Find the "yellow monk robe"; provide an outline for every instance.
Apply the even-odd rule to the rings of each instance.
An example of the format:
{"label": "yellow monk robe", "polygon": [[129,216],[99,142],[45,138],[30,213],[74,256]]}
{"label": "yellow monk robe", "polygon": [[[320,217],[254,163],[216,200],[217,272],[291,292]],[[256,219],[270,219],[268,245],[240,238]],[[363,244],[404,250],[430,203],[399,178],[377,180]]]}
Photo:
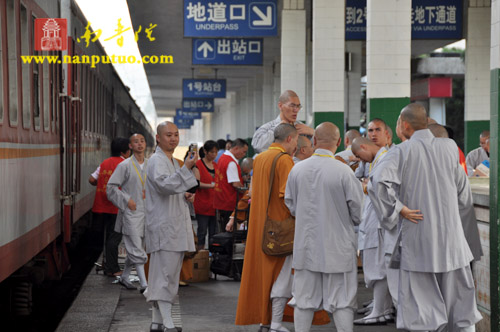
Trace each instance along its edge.
{"label": "yellow monk robe", "polygon": [[[262,237],[266,215],[271,167],[275,156],[284,150],[280,144],[274,142],[268,150],[255,157],[252,181],[252,202],[250,206],[250,214],[242,277],[241,282],[235,323],[239,325],[262,324],[269,325],[271,320],[271,306],[270,295],[272,287],[278,276],[284,263],[285,257],[275,257],[264,254],[261,249]],[[290,213],[284,202],[284,196],[288,175],[294,164],[292,158],[287,154],[280,157],[277,163],[269,207],[269,217],[275,220],[282,220],[289,217]],[[326,312],[320,312],[321,320],[315,319],[314,324],[325,324],[330,321]],[[284,319],[289,321],[294,315],[284,315]]]}

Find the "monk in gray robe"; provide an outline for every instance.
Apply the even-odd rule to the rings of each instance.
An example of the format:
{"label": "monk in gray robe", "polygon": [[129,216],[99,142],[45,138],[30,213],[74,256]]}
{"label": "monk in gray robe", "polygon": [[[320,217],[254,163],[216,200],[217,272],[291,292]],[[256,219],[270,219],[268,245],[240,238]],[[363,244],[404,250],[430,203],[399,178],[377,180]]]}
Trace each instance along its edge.
{"label": "monk in gray robe", "polygon": [[410,104],[401,111],[401,121],[402,133],[408,140],[391,149],[378,166],[380,171],[371,177],[372,187],[368,189],[378,197],[382,216],[381,223],[384,228],[392,230],[400,219],[400,242],[392,258],[393,264],[399,257],[400,271],[397,322],[397,328],[413,331],[434,331],[447,327],[449,331],[475,331],[475,325],[481,318],[476,306],[474,283],[469,265],[473,257],[465,236],[460,213],[461,209],[472,203],[470,187],[466,175],[459,163],[456,144],[452,140],[443,138],[435,138],[427,128],[427,117],[425,108],[418,104]]}
{"label": "monk in gray robe", "polygon": [[295,165],[288,178],[285,194],[285,203],[296,220],[293,260],[292,266],[295,270],[292,293],[293,298],[289,304],[294,307],[294,323],[296,332],[310,331],[314,312],[323,309],[332,314],[338,331],[346,332],[353,331],[353,317],[356,306],[357,276],[356,251],[357,244],[354,228],[360,221],[362,198],[362,188],[349,166],[335,159],[334,154],[340,143],[340,131],[333,123],[325,122],[316,127],[314,139],[315,152],[313,156]]}
{"label": "monk in gray robe", "polygon": [[132,156],[118,165],[109,180],[106,189],[107,197],[119,210],[115,227],[116,232],[123,234],[123,240],[127,254],[125,262],[125,267],[119,281],[122,285],[128,289],[135,289],[136,287],[131,284],[129,278],[131,270],[135,266],[140,283],[140,289],[142,293],[147,287],[147,282],[144,269],[144,265],[147,261],[147,256],[144,247],[145,205],[145,193],[146,171],[147,159],[144,155],[146,147],[146,142],[144,136],[140,134],[135,134],[130,137],[129,146],[133,152]]}
{"label": "monk in gray robe", "polygon": [[480,147],[473,150],[468,153],[466,158],[467,170],[469,176],[473,176],[475,168],[480,165],[483,161],[488,160],[489,162],[489,146],[488,142],[490,137],[490,132],[486,130],[481,133],[479,138],[480,142]]}
{"label": "monk in gray robe", "polygon": [[172,304],[178,291],[180,271],[185,251],[195,252],[194,239],[189,208],[186,200],[194,200],[194,195],[186,192],[199,184],[191,171],[197,160],[197,153],[193,152],[187,157],[183,167],[179,166],[177,160],[173,157],[173,153],[179,142],[179,134],[177,126],[170,122],[164,122],[158,125],[156,138],[158,145],[155,152],[149,159],[147,168],[146,195],[146,251],[151,254],[150,258],[148,287],[144,293],[148,302],[153,302],[153,320],[152,329],[160,328],[162,322],[164,326],[164,331],[173,332],[177,331],[173,323],[171,315]]}
{"label": "monk in gray robe", "polygon": [[[365,281],[366,287],[373,288],[374,299],[372,312],[364,317],[354,321],[354,325],[371,325],[386,324],[387,321],[393,321],[393,316],[392,301],[389,293],[385,261],[385,249],[384,242],[385,232],[380,225],[380,219],[375,210],[373,201],[377,199],[365,195],[362,221],[359,227],[358,249],[362,251],[364,277]],[[352,147],[352,152],[369,166],[369,176],[373,173],[388,151],[385,146],[380,147],[367,138],[359,137],[354,140]]]}

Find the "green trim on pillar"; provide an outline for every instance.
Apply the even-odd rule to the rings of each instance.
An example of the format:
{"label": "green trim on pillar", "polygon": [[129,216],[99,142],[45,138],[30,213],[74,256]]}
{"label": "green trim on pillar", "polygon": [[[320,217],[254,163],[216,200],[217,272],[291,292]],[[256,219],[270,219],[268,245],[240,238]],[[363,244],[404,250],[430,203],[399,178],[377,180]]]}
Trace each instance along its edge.
{"label": "green trim on pillar", "polygon": [[500,304],[499,281],[500,276],[499,263],[500,244],[499,241],[499,221],[498,200],[500,196],[498,182],[500,178],[499,167],[499,136],[498,132],[500,125],[499,121],[500,93],[499,89],[500,85],[500,69],[495,69],[490,72],[491,77],[490,108],[490,178],[490,272],[491,326],[491,331],[497,331],[500,323]]}
{"label": "green trim on pillar", "polygon": [[248,144],[248,150],[245,156],[246,157],[253,157],[253,156],[255,153],[254,149],[251,143],[252,141],[252,137],[248,138],[247,137],[246,141]]}
{"label": "green trim on pillar", "polygon": [[[342,112],[315,112],[314,115],[314,127],[315,127],[324,122],[331,122],[333,123],[339,128],[340,132],[340,136],[343,138],[344,136],[344,113]],[[337,150],[340,151],[344,150],[343,142],[342,138],[340,145]]]}
{"label": "green trim on pillar", "polygon": [[464,128],[464,142],[465,154],[466,154],[475,149],[479,147],[479,137],[482,131],[489,130],[490,124],[490,120],[480,120],[478,121],[465,121]]}
{"label": "green trim on pillar", "polygon": [[395,129],[396,129],[397,120],[402,109],[410,103],[410,97],[402,97],[400,98],[376,98],[368,99],[367,104],[368,105],[367,114],[368,122],[374,118],[379,118],[385,121],[388,126],[392,129],[393,133],[393,142],[397,144],[401,141],[397,138]]}

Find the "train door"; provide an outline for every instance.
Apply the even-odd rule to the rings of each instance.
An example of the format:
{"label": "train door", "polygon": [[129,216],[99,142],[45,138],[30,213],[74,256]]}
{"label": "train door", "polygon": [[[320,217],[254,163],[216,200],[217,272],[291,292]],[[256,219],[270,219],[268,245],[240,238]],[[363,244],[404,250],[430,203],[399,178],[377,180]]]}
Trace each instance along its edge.
{"label": "train door", "polygon": [[[82,143],[82,120],[80,76],[82,68],[80,64],[68,64],[67,69],[67,93],[61,95],[60,102],[60,118],[63,125],[61,129],[61,174],[62,172],[61,197],[63,206],[62,231],[65,244],[71,241],[72,228],[71,228],[74,221],[74,213],[76,198],[80,191],[81,177]],[[75,53],[74,42],[71,37],[68,37],[68,55],[72,56]]]}

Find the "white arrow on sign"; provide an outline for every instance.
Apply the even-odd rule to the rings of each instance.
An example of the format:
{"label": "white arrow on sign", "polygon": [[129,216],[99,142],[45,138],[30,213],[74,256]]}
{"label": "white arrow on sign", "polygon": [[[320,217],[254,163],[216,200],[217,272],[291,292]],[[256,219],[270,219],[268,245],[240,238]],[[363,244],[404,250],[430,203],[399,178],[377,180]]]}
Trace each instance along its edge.
{"label": "white arrow on sign", "polygon": [[207,58],[208,54],[208,52],[213,52],[213,49],[207,41],[206,41],[199,46],[201,47],[198,47],[197,51],[200,52],[202,51],[203,53],[203,57],[206,58]]}
{"label": "white arrow on sign", "polygon": [[213,105],[209,102],[208,101],[206,105],[205,105],[207,109],[210,109],[212,106]]}
{"label": "white arrow on sign", "polygon": [[257,6],[253,6],[252,9],[255,13],[259,16],[260,20],[254,20],[253,23],[254,26],[272,26],[272,7],[267,5],[266,10],[266,14],[263,13]]}

